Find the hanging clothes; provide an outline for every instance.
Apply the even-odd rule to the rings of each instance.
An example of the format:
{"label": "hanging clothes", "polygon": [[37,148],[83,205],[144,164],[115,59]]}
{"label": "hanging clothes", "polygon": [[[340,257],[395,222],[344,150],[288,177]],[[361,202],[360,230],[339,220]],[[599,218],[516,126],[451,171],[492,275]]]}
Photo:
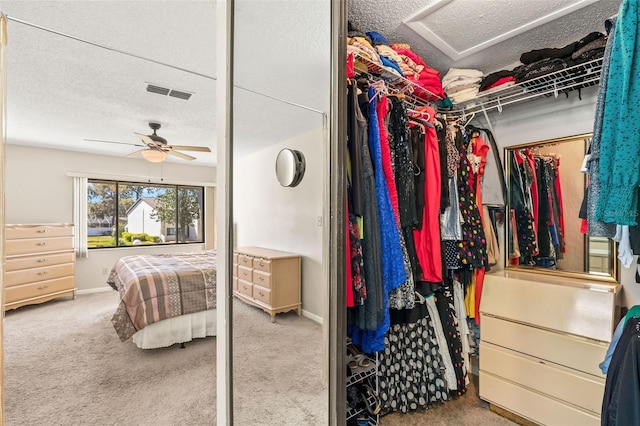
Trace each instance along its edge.
{"label": "hanging clothes", "polygon": [[[425,127],[424,144],[425,181],[429,183],[424,185],[424,204],[422,224],[421,228],[414,230],[414,238],[418,257],[422,272],[422,280],[429,282],[442,282],[442,261],[439,219],[441,186],[440,181],[440,158],[438,141],[434,127]],[[429,117],[428,121],[432,126],[436,111],[432,108],[426,107]]]}
{"label": "hanging clothes", "polygon": [[[369,87],[368,92],[369,115],[368,140],[374,170],[375,186],[375,191],[379,221],[378,228],[370,233],[365,231],[364,239],[371,237],[373,233],[380,236],[380,255],[382,274],[381,280],[374,284],[382,289],[382,308],[379,312],[377,327],[373,330],[352,329],[352,339],[354,343],[360,345],[366,353],[377,352],[384,349],[384,336],[389,327],[388,294],[404,283],[407,278],[400,239],[397,225],[384,174],[377,109],[377,93],[373,87]],[[365,262],[365,268],[370,259],[368,256]],[[367,285],[372,284],[367,278]]]}
{"label": "hanging clothes", "polygon": [[640,132],[640,112],[637,107],[640,102],[640,36],[638,30],[638,21],[640,14],[640,4],[635,0],[622,0],[616,23],[616,30],[612,48],[610,64],[602,122],[602,136],[600,149],[599,174],[602,187],[597,205],[595,220],[622,225],[636,225],[635,208],[638,201],[638,186],[640,186],[640,145],[637,140],[637,136]]}

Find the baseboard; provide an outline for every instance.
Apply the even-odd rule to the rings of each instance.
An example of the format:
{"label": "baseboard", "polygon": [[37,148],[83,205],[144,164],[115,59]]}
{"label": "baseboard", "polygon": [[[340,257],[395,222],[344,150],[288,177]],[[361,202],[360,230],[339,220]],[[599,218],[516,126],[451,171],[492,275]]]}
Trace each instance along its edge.
{"label": "baseboard", "polygon": [[109,286],[105,286],[105,287],[86,289],[76,290],[76,295],[88,294],[95,293],[111,291],[115,290]]}
{"label": "baseboard", "polygon": [[303,309],[302,312],[302,316],[306,317],[312,320],[317,323],[322,325],[323,323],[323,318],[310,312]]}

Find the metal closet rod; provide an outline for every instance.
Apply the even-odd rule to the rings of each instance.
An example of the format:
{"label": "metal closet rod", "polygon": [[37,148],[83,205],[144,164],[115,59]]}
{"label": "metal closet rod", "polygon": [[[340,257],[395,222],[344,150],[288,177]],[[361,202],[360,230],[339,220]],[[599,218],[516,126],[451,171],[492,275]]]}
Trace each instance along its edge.
{"label": "metal closet rod", "polygon": [[[77,41],[107,50],[163,66],[212,80],[217,81],[216,77],[197,72],[135,54],[84,39],[52,29],[28,22],[20,19],[5,15],[8,20],[28,26]],[[319,110],[283,99],[240,86],[234,85],[235,88],[242,90],[261,96],[299,108],[320,114],[325,115],[324,111]]]}

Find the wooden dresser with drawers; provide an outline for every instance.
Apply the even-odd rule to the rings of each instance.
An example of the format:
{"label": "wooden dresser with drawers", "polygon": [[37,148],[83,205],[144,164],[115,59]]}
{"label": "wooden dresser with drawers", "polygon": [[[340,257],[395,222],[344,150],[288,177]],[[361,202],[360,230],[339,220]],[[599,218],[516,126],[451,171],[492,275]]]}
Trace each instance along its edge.
{"label": "wooden dresser with drawers", "polygon": [[25,305],[42,303],[60,297],[70,296],[75,297],[75,271],[74,228],[73,224],[35,224],[31,225],[5,225],[4,300],[4,309],[8,310],[17,308]]}
{"label": "wooden dresser with drawers", "polygon": [[271,322],[275,322],[275,314],[295,310],[301,316],[301,259],[300,255],[258,247],[242,247],[234,250],[234,266],[233,291],[234,295],[245,302],[258,307],[271,315]]}

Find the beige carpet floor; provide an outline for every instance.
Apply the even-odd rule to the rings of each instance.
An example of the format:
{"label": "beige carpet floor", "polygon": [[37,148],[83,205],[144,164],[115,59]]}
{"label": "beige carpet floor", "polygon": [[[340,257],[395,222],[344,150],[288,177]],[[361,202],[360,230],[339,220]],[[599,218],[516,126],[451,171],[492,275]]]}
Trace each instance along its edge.
{"label": "beige carpet floor", "polygon": [[[120,343],[110,321],[118,301],[117,292],[111,291],[78,296],[76,300],[62,299],[7,312],[5,319],[5,420],[6,426],[29,425],[154,425],[216,425],[215,337],[194,340],[181,350],[178,345],[164,349],[140,350],[131,342]],[[327,425],[327,389],[322,383],[322,333],[320,325],[291,313],[278,315],[276,324],[270,324],[269,315],[234,299],[234,413],[236,425]],[[391,414],[380,419],[380,425],[508,425],[512,423],[489,411],[487,405],[477,397],[477,386],[472,385],[465,396],[419,413],[403,415]]]}
{"label": "beige carpet floor", "polygon": [[[178,344],[166,349],[140,350],[131,342],[120,343],[110,321],[118,301],[117,291],[80,295],[75,300],[63,299],[7,312],[5,319],[5,425],[154,425],[214,425],[216,417],[215,337],[194,340],[181,349]],[[235,332],[234,336],[235,372],[234,380],[235,424],[240,425],[274,425],[325,424],[327,410],[327,392],[322,383],[322,331],[318,324],[294,313],[278,315],[276,324],[271,324],[268,314],[235,300],[234,304]]]}

